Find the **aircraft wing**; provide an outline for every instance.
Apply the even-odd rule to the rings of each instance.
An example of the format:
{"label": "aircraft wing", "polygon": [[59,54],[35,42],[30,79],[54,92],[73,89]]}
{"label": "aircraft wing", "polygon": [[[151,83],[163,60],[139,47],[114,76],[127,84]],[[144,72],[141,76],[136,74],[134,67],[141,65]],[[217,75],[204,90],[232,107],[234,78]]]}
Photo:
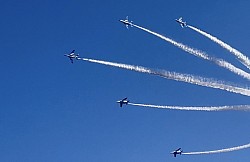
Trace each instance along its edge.
{"label": "aircraft wing", "polygon": [[121,103],[123,102],[120,102],[120,106],[121,108],[123,104]]}
{"label": "aircraft wing", "polygon": [[73,63],[73,59],[71,58],[70,57],[71,63]]}
{"label": "aircraft wing", "polygon": [[179,148],[175,151],[177,151],[181,150],[181,148]]}

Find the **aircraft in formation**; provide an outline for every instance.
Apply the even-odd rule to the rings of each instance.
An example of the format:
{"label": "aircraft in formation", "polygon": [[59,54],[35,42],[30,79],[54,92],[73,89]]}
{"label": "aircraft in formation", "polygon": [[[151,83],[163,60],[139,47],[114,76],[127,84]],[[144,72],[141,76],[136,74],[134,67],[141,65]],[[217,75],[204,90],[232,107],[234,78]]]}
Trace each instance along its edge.
{"label": "aircraft in formation", "polygon": [[74,59],[79,59],[79,54],[75,54],[75,50],[74,49],[71,53],[63,55],[69,58],[71,62],[72,64]]}
{"label": "aircraft in formation", "polygon": [[[67,57],[70,59],[70,60],[72,64],[74,59],[79,60],[80,58],[79,59],[79,54],[75,54],[75,50],[72,50],[72,52],[68,54],[63,55]],[[125,20],[121,20],[119,21],[126,25],[127,29],[129,26],[133,27],[132,21],[129,21],[128,19],[128,15]],[[187,27],[186,21],[185,23],[182,19],[182,17],[178,18],[180,19],[175,19],[176,22],[180,24],[182,28]],[[123,99],[115,102],[119,103],[120,107],[121,107],[125,104],[126,106],[129,102],[129,100],[127,100],[127,97]],[[172,153],[175,158],[178,154],[181,155],[183,151],[183,150],[180,149],[182,148],[179,148],[171,152],[170,153],[171,155]]]}
{"label": "aircraft in formation", "polygon": [[[73,59],[79,59],[78,56],[80,55],[77,55],[73,52],[76,50],[74,50],[69,54],[65,54],[65,56],[69,57],[72,63],[73,63]],[[120,107],[121,107],[125,104],[126,106],[129,102],[130,101],[126,98],[128,97],[125,98],[121,100],[116,101],[118,104],[119,102]],[[175,158],[177,154],[180,154],[181,155],[183,151],[182,152],[181,148],[179,148],[174,151],[169,153],[172,154],[174,155]]]}
{"label": "aircraft in formation", "polygon": [[182,28],[187,27],[186,21],[185,23],[182,19],[182,17],[178,18],[180,19],[175,19],[176,22],[180,24]]}
{"label": "aircraft in formation", "polygon": [[[75,50],[72,50],[72,52],[68,54],[63,55],[67,57],[70,59],[71,63],[75,62],[72,60],[77,59],[79,59],[79,54],[75,54]],[[126,25],[127,28],[129,28],[129,26],[133,27],[132,21],[130,21],[129,22],[128,17],[127,15],[125,20],[121,20],[119,21]],[[182,28],[187,27],[186,21],[185,23],[182,19],[182,17],[178,18],[180,19],[176,19],[174,20],[180,24]]]}
{"label": "aircraft in formation", "polygon": [[132,27],[133,26],[132,22],[134,21],[130,21],[129,22],[128,17],[127,15],[125,20],[121,20],[119,21],[126,25],[127,29],[128,29],[130,25]]}
{"label": "aircraft in formation", "polygon": [[[71,62],[72,64],[74,59],[79,59],[79,54],[75,54],[75,50],[74,49],[71,53],[63,55],[69,58]],[[128,15],[125,20],[121,20],[119,21],[126,25],[127,29],[130,25],[132,27],[133,25],[131,20],[129,23],[128,17]],[[126,106],[129,102],[129,100],[127,100],[127,97],[123,99],[115,102],[119,103],[120,107],[121,107],[125,104]],[[187,27],[187,25],[185,21],[184,23],[181,16],[179,19],[175,19],[177,23],[178,22],[181,26],[182,28]],[[183,151],[182,152],[181,148],[179,148],[174,151],[169,153],[172,154],[174,155],[174,157],[178,156],[176,155],[179,154],[181,155]]]}
{"label": "aircraft in formation", "polygon": [[177,154],[180,154],[181,155],[183,151],[180,149],[182,148],[178,148],[178,149],[172,152],[169,153],[174,155],[174,156],[175,158]]}
{"label": "aircraft in formation", "polygon": [[129,102],[130,101],[126,99],[128,98],[125,98],[116,102],[120,104],[120,107],[124,106],[122,105],[125,104],[127,105]]}

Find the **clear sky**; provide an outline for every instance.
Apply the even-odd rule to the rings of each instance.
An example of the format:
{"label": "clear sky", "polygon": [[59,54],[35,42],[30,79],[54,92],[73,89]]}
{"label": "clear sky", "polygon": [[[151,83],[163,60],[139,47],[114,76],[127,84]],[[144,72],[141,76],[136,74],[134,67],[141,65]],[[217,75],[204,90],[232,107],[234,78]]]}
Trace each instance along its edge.
{"label": "clear sky", "polygon": [[191,55],[160,39],[134,27],[128,30],[119,21],[127,16],[137,24],[195,48],[206,51],[209,55],[224,59],[238,67],[249,72],[233,55],[205,37],[188,28],[182,29],[174,20],[181,16],[187,23],[205,31],[223,40],[249,57],[249,41],[250,29],[249,1],[214,0],[206,1],[163,0],[155,1],[109,0],[105,1],[97,0],[75,0],[67,1],[43,0],[45,1],[29,0],[24,1],[10,0],[1,2],[0,16],[1,20],[1,52],[0,69],[1,73],[0,90],[0,162],[7,162],[113,162],[165,162],[178,161],[193,162],[250,161],[249,149],[226,153],[205,155],[185,155],[174,158],[168,153],[181,146],[184,152],[213,150],[231,147],[250,143],[249,112],[239,111],[213,112],[202,112],[152,109],[127,105],[121,109],[115,101],[128,96],[130,102],[163,105],[190,106],[218,106],[227,105],[250,104],[249,97],[220,90],[169,80],[154,76],[82,61],[78,61],[73,64],[62,54],[68,53],[74,49],[83,57],[135,65],[197,75],[232,82],[241,85],[250,85],[249,81],[214,64]]}

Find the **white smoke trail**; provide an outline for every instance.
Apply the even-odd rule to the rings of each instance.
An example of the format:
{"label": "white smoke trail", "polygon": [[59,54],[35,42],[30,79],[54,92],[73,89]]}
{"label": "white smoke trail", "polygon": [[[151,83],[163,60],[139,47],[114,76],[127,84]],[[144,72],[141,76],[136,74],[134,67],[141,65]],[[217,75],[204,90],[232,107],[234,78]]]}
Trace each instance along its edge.
{"label": "white smoke trail", "polygon": [[243,65],[245,65],[249,70],[250,68],[250,62],[249,58],[236,49],[235,49],[229,45],[215,37],[195,27],[188,25],[187,25],[188,27],[197,32],[205,36],[211,40],[218,44],[222,47],[227,50],[231,53],[235,55]]}
{"label": "white smoke trail", "polygon": [[210,60],[210,57],[206,54],[203,52],[196,49],[194,49],[183,44],[175,41],[162,35],[157,33],[150,30],[134,24],[131,24],[134,26],[140,29],[156,36],[168,42],[185,51],[198,57],[202,58],[206,60]]}
{"label": "white smoke trail", "polygon": [[144,107],[154,108],[165,109],[179,110],[194,111],[224,111],[235,110],[250,111],[250,105],[243,105],[227,106],[207,107],[203,107],[199,106],[201,107],[185,106],[170,106],[154,105],[145,104],[131,103],[127,103],[130,105]]}
{"label": "white smoke trail", "polygon": [[227,69],[232,72],[249,80],[250,80],[250,74],[244,71],[243,70],[236,67],[230,63],[224,60],[213,57],[208,56],[205,52],[195,49],[192,48],[188,46],[181,43],[175,41],[171,39],[157,33],[145,28],[139,26],[134,24],[131,24],[134,26],[140,29],[156,36],[168,42],[185,51],[196,56],[212,62],[213,62],[218,65],[222,67]]}
{"label": "white smoke trail", "polygon": [[185,74],[176,73],[163,70],[154,70],[140,66],[138,66],[123,64],[111,62],[104,61],[91,59],[83,58],[77,58],[82,60],[95,63],[102,64],[110,66],[117,67],[134,71],[138,72],[151,74],[159,76],[165,78],[189,83],[207,87],[219,89],[227,91],[244,95],[249,96],[250,96],[250,88],[249,90],[246,86],[245,88],[232,85],[227,83],[227,84],[222,81],[216,81],[212,79],[206,78]]}
{"label": "white smoke trail", "polygon": [[210,154],[221,153],[235,151],[245,149],[250,148],[250,143],[245,145],[229,148],[223,149],[211,151],[197,152],[189,152],[181,153],[184,155],[193,155],[206,154]]}

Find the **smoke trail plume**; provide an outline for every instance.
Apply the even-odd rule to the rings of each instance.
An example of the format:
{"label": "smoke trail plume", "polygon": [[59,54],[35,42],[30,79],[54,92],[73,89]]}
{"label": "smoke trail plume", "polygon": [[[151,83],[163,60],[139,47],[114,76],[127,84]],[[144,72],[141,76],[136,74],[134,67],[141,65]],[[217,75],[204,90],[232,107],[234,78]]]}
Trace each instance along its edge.
{"label": "smoke trail plume", "polygon": [[192,48],[188,46],[181,43],[175,41],[162,35],[145,28],[139,26],[134,24],[131,25],[135,27],[136,27],[144,31],[154,35],[166,41],[183,50],[198,57],[199,57],[212,62],[216,64],[221,67],[225,68],[232,72],[249,80],[250,80],[250,74],[244,71],[243,70],[236,67],[230,63],[221,59],[220,59],[213,57],[208,56],[205,52],[195,49]]}
{"label": "smoke trail plume", "polygon": [[249,58],[236,49],[235,49],[229,45],[215,37],[195,27],[188,25],[186,26],[193,30],[205,36],[211,40],[218,44],[222,47],[227,50],[231,53],[235,55],[243,65],[245,65],[249,70],[250,68],[250,62]]}
{"label": "smoke trail plume", "polygon": [[202,58],[206,60],[210,60],[210,57],[208,55],[201,51],[194,49],[183,44],[175,41],[162,35],[157,33],[145,28],[139,26],[134,24],[132,24],[133,26],[138,28],[144,31],[154,35],[168,42],[185,51],[198,57]]}
{"label": "smoke trail plume", "polygon": [[125,69],[138,72],[151,74],[154,75],[169,79],[175,80],[198,85],[207,87],[219,89],[227,91],[244,95],[249,96],[250,96],[250,89],[241,87],[235,86],[228,84],[227,84],[222,81],[217,81],[212,79],[206,78],[185,74],[176,73],[163,70],[154,70],[140,66],[138,66],[123,64],[111,62],[104,61],[91,59],[83,58],[77,58],[79,59],[90,62],[106,65],[116,67]]}
{"label": "smoke trail plume", "polygon": [[190,106],[170,106],[154,105],[145,104],[131,103],[127,103],[130,105],[144,107],[154,108],[163,109],[179,110],[194,111],[227,111],[231,110],[246,111],[250,111],[250,105],[242,105],[228,106],[206,107],[201,107],[203,106],[198,107]]}
{"label": "smoke trail plume", "polygon": [[210,154],[221,153],[235,151],[245,149],[250,148],[250,143],[245,145],[229,148],[223,149],[211,151],[197,152],[191,152],[181,153],[184,155],[195,155],[206,154]]}

